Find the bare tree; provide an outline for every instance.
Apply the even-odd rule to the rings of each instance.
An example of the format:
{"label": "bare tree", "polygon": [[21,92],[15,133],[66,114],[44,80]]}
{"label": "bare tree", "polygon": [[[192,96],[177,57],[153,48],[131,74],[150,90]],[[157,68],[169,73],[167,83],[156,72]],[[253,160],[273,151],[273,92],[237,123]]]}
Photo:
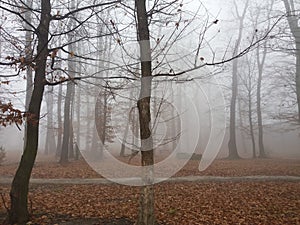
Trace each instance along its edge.
{"label": "bare tree", "polygon": [[53,87],[48,87],[46,94],[45,94],[47,106],[47,122],[46,133],[45,150],[45,154],[47,154],[55,152],[55,151],[54,147],[56,146],[54,130],[53,113],[53,108],[54,104],[53,95],[54,94]]}
{"label": "bare tree", "polygon": [[[34,10],[34,7],[30,8],[26,3],[22,2],[22,7],[18,4],[14,5],[9,1],[0,1],[0,9],[5,11],[10,14],[16,16],[29,26],[31,31],[36,37],[37,46],[34,55],[29,59],[22,57],[16,59],[15,57],[7,57],[5,62],[1,62],[0,65],[10,67],[15,65],[17,73],[9,75],[5,75],[11,77],[20,75],[25,67],[29,65],[34,68],[35,74],[33,90],[26,115],[26,135],[22,157],[12,183],[10,194],[11,200],[11,204],[9,212],[9,224],[25,224],[29,218],[29,214],[27,206],[28,186],[31,173],[36,157],[38,146],[40,116],[41,104],[43,97],[45,85],[56,85],[70,80],[70,77],[50,77],[48,76],[59,70],[63,72],[62,68],[56,68],[57,54],[58,50],[64,51],[73,56],[76,55],[72,52],[68,52],[63,48],[73,43],[66,43],[51,49],[50,44],[50,40],[60,35],[65,35],[74,32],[74,29],[69,30],[58,34],[50,32],[50,22],[67,19],[71,17],[76,13],[84,11],[92,8],[95,9],[105,5],[112,5],[120,1],[114,1],[90,5],[68,12],[63,15],[57,13],[53,16],[51,13],[52,6],[49,0],[45,0],[40,2],[38,6],[39,10]],[[30,23],[18,10],[13,10],[12,7],[20,8],[29,10],[33,13],[38,13],[38,20],[36,25],[35,22]],[[92,15],[87,15],[87,19],[78,22],[80,26],[87,21],[93,16],[101,12],[101,10],[94,10]]]}
{"label": "bare tree", "polygon": [[143,178],[145,186],[143,186],[140,198],[140,211],[138,220],[138,224],[143,225],[154,225],[155,221],[154,212],[154,202],[153,179],[153,167],[154,162],[153,155],[153,141],[151,131],[150,129],[151,125],[150,100],[151,96],[151,81],[152,71],[151,62],[150,39],[148,23],[148,17],[146,9],[146,0],[136,0],[135,5],[137,12],[137,25],[138,39],[140,47],[140,54],[142,59],[141,66],[141,86],[139,99],[137,104],[139,112],[140,131],[141,143],[142,166],[145,168],[144,171]]}
{"label": "bare tree", "polygon": [[[75,51],[74,47],[75,44],[73,43],[74,39],[74,33],[68,33],[67,38],[68,36],[68,43],[71,43],[68,46],[70,54],[68,56],[68,62],[69,78],[72,80],[67,82],[67,89],[65,97],[64,108],[64,116],[63,137],[61,153],[60,161],[58,161],[62,164],[68,162],[68,157],[70,153],[70,151],[73,145],[73,140],[70,140],[72,136],[71,132],[74,130],[71,130],[72,122],[71,111],[72,111],[71,107],[74,94],[74,83],[72,79],[75,75],[74,73],[75,69],[75,65],[72,58]],[[68,24],[69,30],[73,30],[75,25],[75,21],[72,19],[70,19]],[[75,2],[77,1],[71,1],[69,4],[70,11],[74,11],[76,9],[75,6]]]}
{"label": "bare tree", "polygon": [[60,83],[58,92],[57,107],[57,138],[56,155],[57,157],[60,156],[61,152],[62,144],[63,126],[62,119],[62,108],[63,98],[62,97],[63,93],[62,86]]}
{"label": "bare tree", "polygon": [[[239,78],[245,90],[245,95],[243,101],[243,102],[247,109],[246,110],[247,117],[248,121],[249,129],[245,127],[241,127],[240,129],[244,129],[250,136],[251,141],[252,145],[252,158],[256,158],[257,156],[256,151],[256,147],[254,121],[253,98],[254,98],[256,82],[255,76],[255,65],[256,67],[255,60],[253,63],[252,56],[254,54],[248,54],[242,59],[244,59],[242,65],[243,69],[244,70],[240,72],[240,74]],[[240,94],[239,98],[243,98],[243,93],[241,93]],[[244,90],[241,88],[240,92]],[[239,119],[242,120],[242,118]]]}
{"label": "bare tree", "polygon": [[296,92],[298,108],[298,121],[300,124],[300,29],[299,14],[298,16],[297,11],[299,12],[300,9],[297,10],[297,5],[299,8],[299,3],[293,0],[283,0],[284,5],[286,10],[288,23],[295,42],[295,47],[296,67],[296,75],[295,73],[296,81]]}
{"label": "bare tree", "polygon": [[10,224],[24,224],[28,221],[29,215],[27,207],[27,203],[28,187],[31,171],[34,164],[38,146],[39,123],[40,109],[44,91],[47,59],[49,51],[46,47],[48,44],[48,38],[51,15],[51,7],[50,0],[41,1],[41,16],[39,25],[36,29],[36,33],[38,38],[37,52],[37,56],[35,60],[36,64],[34,86],[27,114],[26,128],[27,136],[21,161],[14,177],[12,184],[10,193],[11,201],[11,205],[9,213],[9,220]]}
{"label": "bare tree", "polygon": [[[236,141],[236,101],[238,93],[238,59],[234,59],[233,61],[232,70],[232,93],[230,107],[230,137],[228,145],[229,151],[229,153],[228,158],[235,159],[239,158]],[[239,26],[238,37],[237,37],[233,52],[233,55],[236,55],[238,53],[242,39],[243,30],[243,26],[245,18],[249,3],[249,1],[247,0],[244,6],[243,10],[241,14],[239,13],[237,3],[235,2],[236,17],[237,16],[239,22]]]}
{"label": "bare tree", "polygon": [[[26,88],[25,107],[25,111],[29,110],[28,109],[31,96],[33,89],[33,72],[32,74],[33,68],[29,65],[27,65],[26,70]],[[30,60],[32,57],[33,52],[32,47],[32,34],[30,30],[30,26],[27,23],[24,24],[24,29],[26,30],[25,37],[25,43],[26,41],[25,50],[25,56],[26,60]],[[27,4],[29,9],[26,10],[25,14],[25,18],[30,24],[32,19],[31,16],[30,8],[32,8],[33,2],[33,0],[27,0],[26,4]],[[26,135],[27,129],[25,128],[24,138],[24,142],[26,139]]]}
{"label": "bare tree", "polygon": [[[257,99],[256,105],[257,115],[258,133],[258,137],[259,157],[261,158],[265,158],[266,156],[264,145],[263,136],[263,125],[262,114],[261,103],[262,99],[261,95],[261,91],[263,76],[263,70],[265,65],[266,57],[268,52],[267,51],[267,41],[265,41],[262,45],[258,45],[256,51],[256,60],[258,72],[257,86],[256,95],[256,101]],[[270,21],[270,15],[273,8],[274,2],[274,0],[271,0],[267,5],[267,12],[266,12],[268,20],[267,25],[267,29],[269,29],[271,24]],[[258,16],[261,13],[257,12]],[[258,17],[256,20],[257,25],[257,21]]]}
{"label": "bare tree", "polygon": [[[37,27],[33,24],[27,22],[37,37],[37,46],[36,53],[32,59],[25,63],[32,65],[35,69],[34,89],[29,106],[27,127],[28,133],[21,162],[14,178],[11,191],[11,204],[10,219],[11,223],[25,223],[28,219],[27,199],[29,178],[36,157],[38,142],[38,134],[40,115],[40,109],[45,85],[52,86],[66,82],[70,84],[76,81],[91,78],[105,80],[139,80],[141,85],[138,104],[141,144],[141,162],[144,174],[143,181],[145,185],[142,189],[138,224],[154,224],[154,202],[153,179],[153,135],[151,127],[151,109],[152,79],[170,80],[206,66],[220,65],[242,56],[249,52],[260,40],[252,43],[246,48],[240,51],[238,43],[233,56],[226,58],[226,53],[220,61],[216,61],[214,51],[212,51],[211,58],[206,60],[200,57],[199,53],[205,38],[202,37],[210,26],[217,24],[219,20],[213,20],[210,25],[206,22],[198,45],[185,55],[172,60],[180,63],[171,65],[167,57],[172,55],[171,50],[175,43],[188,36],[191,32],[185,29],[197,18],[197,12],[186,21],[182,17],[182,4],[179,0],[167,1],[148,1],[154,4],[146,11],[146,0],[135,0],[135,7],[129,2],[114,1],[89,5],[73,10],[68,10],[51,13],[51,7],[50,0],[44,0],[36,7],[40,10],[30,9],[34,13],[41,14],[34,17],[39,19]],[[73,76],[72,65],[65,69],[63,64],[58,67],[60,61],[72,62],[79,58],[86,61],[86,68],[96,64],[98,58],[86,52],[80,54],[71,48],[77,41],[82,43],[98,53],[97,49],[92,46],[96,43],[92,41],[101,37],[93,32],[92,22],[89,31],[82,34],[77,33],[75,40],[65,38],[65,42],[58,45],[51,46],[49,40],[52,39],[57,40],[61,34],[66,37],[74,32],[86,22],[102,11],[101,7],[110,7],[117,2],[132,18],[131,25],[137,25],[137,33],[133,36],[138,37],[140,49],[141,62],[140,63],[141,73],[135,73],[136,63],[130,64],[125,58],[134,58],[128,54],[121,59],[122,65],[115,62],[111,63],[118,74],[107,77],[96,76],[108,68],[100,68],[93,74],[83,68],[80,75]],[[165,24],[165,21],[152,19],[159,13],[166,15],[167,20],[172,26],[168,31],[166,36],[155,37],[154,33],[150,35],[149,27]],[[74,26],[66,26],[68,30],[50,32],[50,22],[65,21],[68,19],[76,21]],[[121,33],[112,19],[107,27],[112,27],[109,33],[100,35],[112,35],[119,47],[124,49]],[[26,22],[22,15],[10,10],[10,1],[0,1],[0,8],[19,17]],[[24,65],[23,59],[12,59],[9,63],[5,62],[0,65]],[[152,66],[151,52],[156,58],[161,57],[155,68]],[[83,19],[79,19],[74,16],[80,12],[87,16]],[[190,55],[196,55],[197,61],[190,63]],[[150,46],[150,37],[155,40],[157,46]],[[66,104],[66,117],[69,113],[70,104]],[[51,76],[58,71],[62,73],[59,77]],[[188,77],[183,77],[183,81],[187,81]],[[60,57],[58,52],[64,53]],[[71,96],[67,90],[67,97]],[[65,125],[64,130],[70,127]],[[171,9],[165,12],[167,8]],[[65,143],[69,142],[68,138]]]}
{"label": "bare tree", "polygon": [[[24,24],[24,29],[26,30],[25,37],[26,44],[25,47],[25,52],[26,54],[25,56],[29,61],[32,57],[33,52],[32,47],[32,33],[30,30],[30,25],[29,27],[28,23],[31,23],[31,13],[30,9],[32,8],[33,4],[33,0],[27,0],[26,5],[27,3],[28,9],[26,9],[25,18],[25,19],[29,22]],[[25,97],[26,103],[25,101],[26,110],[28,109],[30,98],[32,93],[33,83],[33,79],[32,68],[28,65],[26,68],[26,99]]]}

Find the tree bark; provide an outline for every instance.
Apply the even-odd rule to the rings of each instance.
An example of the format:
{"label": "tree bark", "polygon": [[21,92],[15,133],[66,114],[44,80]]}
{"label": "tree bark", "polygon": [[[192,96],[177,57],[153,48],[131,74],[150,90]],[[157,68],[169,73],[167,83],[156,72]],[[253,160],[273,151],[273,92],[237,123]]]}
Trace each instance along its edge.
{"label": "tree bark", "polygon": [[[27,111],[29,107],[29,103],[31,98],[33,86],[33,75],[31,66],[28,65],[26,68],[26,89],[25,106],[25,110]],[[25,38],[25,50],[26,56],[25,54],[26,60],[27,61],[28,59],[28,61],[32,60],[32,33],[28,24],[26,22],[24,28],[26,29]],[[30,24],[32,20],[30,9],[27,9],[26,13],[25,14],[25,18]],[[27,0],[27,2],[26,3],[29,8],[32,8],[33,4],[33,1],[31,0]]]}
{"label": "tree bark", "polygon": [[31,173],[36,157],[38,145],[40,111],[44,90],[45,82],[46,62],[48,54],[48,39],[49,27],[51,16],[50,14],[51,8],[50,0],[44,0],[40,2],[41,6],[41,16],[39,25],[36,31],[38,39],[37,53],[35,74],[33,91],[29,105],[28,116],[26,123],[27,135],[21,160],[13,180],[10,193],[11,203],[9,213],[9,224],[25,224],[29,218],[29,214],[27,206],[28,197],[29,181]]}
{"label": "tree bark", "polygon": [[241,138],[241,142],[242,148],[244,152],[247,152],[247,147],[245,141],[246,140],[245,133],[243,130],[244,126],[242,109],[241,98],[238,98],[238,110],[239,122],[240,132]]}
{"label": "tree bark", "polygon": [[125,156],[125,150],[126,146],[125,145],[128,133],[129,127],[129,120],[126,124],[125,130],[122,143],[121,144],[120,156],[122,157]]}
{"label": "tree bark", "polygon": [[[259,157],[261,158],[265,158],[266,156],[264,145],[263,136],[264,132],[263,131],[263,122],[262,118],[261,101],[261,89],[263,77],[263,70],[267,53],[267,42],[265,41],[262,47],[262,58],[260,58],[260,46],[257,47],[256,56],[257,63],[258,67],[258,71],[257,90],[257,108],[258,128],[258,137]],[[270,18],[273,7],[275,0],[272,0],[269,5],[269,8],[267,17]],[[270,19],[268,22],[267,30],[270,30]]]}
{"label": "tree bark", "polygon": [[146,0],[135,0],[135,5],[137,12],[137,25],[138,39],[140,47],[141,67],[141,74],[142,72],[140,94],[139,99],[137,103],[139,115],[140,128],[141,146],[141,161],[143,168],[143,176],[142,178],[145,186],[142,187],[140,199],[140,207],[138,219],[138,225],[154,225],[155,221],[154,210],[154,201],[153,178],[153,166],[154,162],[153,155],[153,140],[150,127],[151,127],[150,99],[151,97],[151,82],[152,84],[151,75],[152,77],[150,42],[149,35],[148,18],[146,10]]}
{"label": "tree bark", "polygon": [[[61,154],[62,142],[63,129],[62,118],[62,101],[63,87],[61,83],[59,86],[58,94],[57,107],[57,122],[58,126],[57,131],[57,140],[56,153],[56,157],[59,158]],[[59,45],[60,47],[62,42],[62,37],[60,36],[58,41]],[[61,24],[60,22],[58,28],[60,34],[62,25]],[[61,68],[61,61],[58,61],[58,67]],[[61,73],[60,71],[57,73],[58,77],[61,77]],[[61,57],[61,51],[59,51],[58,54],[59,57]],[[58,4],[60,0],[56,0],[56,4]]]}
{"label": "tree bark", "polygon": [[85,150],[87,151],[91,151],[91,135],[92,137],[91,129],[92,131],[91,124],[91,111],[89,106],[90,102],[90,95],[87,91],[85,94],[86,94],[85,98],[86,104],[86,124],[85,141]]}
{"label": "tree bark", "polygon": [[57,137],[57,141],[56,156],[59,157],[61,153],[62,143],[63,128],[62,123],[62,116],[61,112],[62,106],[62,86],[60,83],[59,88],[58,94],[57,111],[57,120],[58,126]]}
{"label": "tree bark", "polygon": [[71,102],[72,88],[71,86],[72,84],[70,80],[67,85],[67,90],[65,98],[64,111],[64,118],[63,135],[63,139],[62,143],[61,154],[59,163],[63,164],[68,162],[69,147],[70,137],[70,114]]}
{"label": "tree bark", "polygon": [[251,87],[251,78],[249,75],[249,81],[248,98],[248,117],[250,129],[250,134],[252,145],[252,157],[255,158],[256,158],[256,146],[254,132],[253,124],[252,113],[252,104]]}
{"label": "tree bark", "polygon": [[230,138],[228,143],[229,153],[228,158],[232,159],[236,159],[239,158],[236,142],[236,102],[238,89],[237,80],[237,74],[236,70],[238,70],[234,67],[237,67],[236,62],[232,62],[234,63],[233,69],[232,80],[232,95],[230,105]]}
{"label": "tree bark", "polygon": [[[238,59],[234,59],[233,62],[232,83],[232,94],[230,106],[230,138],[228,143],[229,153],[228,158],[231,159],[236,159],[240,158],[238,154],[237,146],[236,141],[236,101],[238,93]],[[248,7],[249,1],[250,0],[247,0],[244,7],[242,15],[238,15],[238,7],[235,1],[235,4],[236,10],[239,21],[239,31],[235,46],[233,55],[236,55],[239,49],[242,38],[243,28],[243,24],[246,12]]]}
{"label": "tree bark", "polygon": [[295,40],[295,44],[296,50],[295,48],[296,64],[296,73],[295,75],[296,89],[297,106],[298,110],[298,123],[300,123],[300,24],[298,21],[298,16],[295,9],[295,5],[294,0],[283,0],[287,14],[287,18],[290,29],[293,36]]}
{"label": "tree bark", "polygon": [[[104,149],[106,133],[106,117],[107,109],[105,105],[106,103],[105,90],[101,90],[96,101],[95,113],[96,127],[97,132],[101,143],[100,144],[100,149],[94,148],[97,146],[93,145],[92,146],[91,150],[94,151],[100,151],[102,155]],[[96,138],[97,135],[93,129],[93,139]]]}
{"label": "tree bark", "polygon": [[54,146],[56,146],[55,139],[54,131],[53,118],[53,87],[48,87],[48,90],[46,95],[47,111],[47,130],[46,135],[45,152],[44,152],[47,156],[47,154],[55,152]]}
{"label": "tree bark", "polygon": [[103,90],[102,96],[103,98],[103,103],[102,101],[103,106],[102,110],[103,110],[101,114],[102,116],[101,120],[102,126],[101,135],[100,139],[102,143],[103,148],[105,145],[106,138],[107,126],[107,109],[108,111],[107,104],[107,94],[106,90]]}
{"label": "tree bark", "polygon": [[[73,81],[68,81],[67,86],[67,90],[65,98],[64,111],[64,120],[63,139],[61,153],[60,163],[63,164],[68,162],[68,160],[70,152],[70,140],[71,133],[73,130],[71,132],[72,115],[71,116],[72,106],[72,102],[74,91],[74,85]],[[74,77],[74,73],[75,67],[73,62],[72,61],[72,57],[69,53],[68,60],[68,71],[70,78]],[[68,26],[70,30],[72,30],[74,25],[74,20],[70,20]],[[68,42],[70,43],[75,40],[73,40],[73,35],[69,33],[68,36]],[[69,51],[70,53],[74,52],[74,44],[71,44],[67,47],[69,47]],[[75,8],[75,1],[71,1],[70,10],[74,10]]]}
{"label": "tree bark", "polygon": [[[80,136],[81,128],[80,124],[81,112],[81,90],[78,86],[78,88],[76,88],[76,121],[77,126],[76,127],[76,133],[75,150],[75,159],[78,160],[79,158],[79,154],[78,150],[79,150],[78,146],[80,146],[81,140],[81,134]],[[80,74],[80,69],[79,72]]]}
{"label": "tree bark", "polygon": [[[69,148],[68,152],[69,154],[69,159],[74,159],[75,154],[74,153],[74,135],[73,126],[72,122],[70,122],[70,128],[69,143]],[[72,121],[72,117],[71,115],[71,119],[70,121]]]}
{"label": "tree bark", "polygon": [[258,138],[259,156],[260,158],[264,158],[266,157],[263,140],[263,124],[262,120],[261,101],[261,86],[262,82],[263,68],[266,56],[266,44],[264,44],[263,55],[262,61],[260,60],[259,53],[259,46],[257,49],[257,55],[258,71],[257,90],[257,106],[258,132]]}
{"label": "tree bark", "polygon": [[[26,87],[25,106],[25,110],[27,113],[29,106],[29,104],[31,97],[33,89],[33,71],[32,67],[28,65],[26,68]],[[33,55],[32,46],[32,33],[28,24],[26,23],[25,22],[24,28],[26,29],[25,38],[25,53],[26,61],[28,61],[32,60]],[[30,24],[32,20],[30,9],[27,9],[26,13],[25,14],[25,18]],[[27,2],[26,3],[29,8],[32,8],[33,4],[33,1],[31,0],[27,0]],[[27,137],[26,131],[27,133],[26,125],[25,123],[24,142],[24,146],[26,142],[26,135]]]}

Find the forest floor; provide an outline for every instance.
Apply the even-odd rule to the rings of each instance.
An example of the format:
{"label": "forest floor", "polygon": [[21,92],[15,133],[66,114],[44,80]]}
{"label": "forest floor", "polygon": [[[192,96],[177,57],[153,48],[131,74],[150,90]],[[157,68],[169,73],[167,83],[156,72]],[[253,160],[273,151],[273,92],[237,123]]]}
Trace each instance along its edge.
{"label": "forest floor", "polygon": [[[200,182],[189,182],[161,183],[155,185],[155,203],[156,217],[159,224],[246,224],[300,224],[300,182],[291,180],[266,181],[258,180],[228,180],[223,182],[208,181]],[[62,185],[54,184],[31,184],[29,196],[29,208],[32,215],[31,224],[58,224],[62,225],[91,224],[101,224],[105,225],[116,224],[122,225],[133,224],[137,217],[140,187],[134,187],[115,184],[67,184]],[[249,160],[245,159],[242,160],[217,160],[204,172],[198,172],[198,161],[191,160],[183,169],[176,173],[175,177],[192,176],[213,176],[230,177],[253,176],[295,176],[300,177],[300,160],[264,159]],[[55,178],[102,178],[97,174],[83,161],[73,161],[64,165],[60,165],[52,160],[43,160],[36,163],[32,174],[34,178],[50,179]],[[3,199],[0,203],[0,225],[5,216],[6,212],[4,204],[9,206],[9,184],[0,184],[0,192]],[[17,163],[8,163],[0,167],[0,177],[12,177],[17,167]]]}

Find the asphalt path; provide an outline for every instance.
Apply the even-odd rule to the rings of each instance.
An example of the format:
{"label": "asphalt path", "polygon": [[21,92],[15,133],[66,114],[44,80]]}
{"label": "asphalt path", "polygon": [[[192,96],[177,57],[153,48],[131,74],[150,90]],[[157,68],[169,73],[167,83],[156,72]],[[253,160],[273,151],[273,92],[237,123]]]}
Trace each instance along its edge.
{"label": "asphalt path", "polygon": [[[262,182],[276,182],[274,181],[283,182],[300,182],[300,176],[232,176],[228,177],[216,176],[187,176],[185,177],[176,177],[156,179],[155,182],[170,183],[193,182],[245,182],[249,181]],[[113,180],[109,180],[104,178],[100,178],[82,179],[78,178],[46,179],[34,178],[30,179],[30,184],[38,184],[43,185],[47,184],[56,185],[62,185],[95,184],[104,184],[106,185],[118,183],[139,183],[142,179],[137,177],[133,177],[131,178],[121,178]],[[0,177],[0,184],[11,184],[13,177]]]}

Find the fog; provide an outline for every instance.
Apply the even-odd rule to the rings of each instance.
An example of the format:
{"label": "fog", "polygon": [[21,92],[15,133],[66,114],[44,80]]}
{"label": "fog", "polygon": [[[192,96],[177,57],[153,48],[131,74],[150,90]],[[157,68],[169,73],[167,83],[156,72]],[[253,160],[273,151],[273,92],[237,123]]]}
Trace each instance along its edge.
{"label": "fog", "polygon": [[[166,79],[154,78],[152,85],[152,125],[155,148],[161,151],[172,152],[172,148],[176,147],[179,152],[204,154],[205,148],[209,154],[208,158],[214,160],[214,154],[218,154],[218,158],[224,158],[228,155],[229,123],[229,106],[231,95],[232,59],[222,65],[207,66],[174,78]],[[165,24],[165,30],[155,24],[150,27],[153,34],[151,41],[153,47],[153,74],[158,74],[166,71],[172,73],[191,70],[196,56],[202,60],[195,62],[196,66],[209,62],[213,63],[223,59],[228,59],[232,55],[238,30],[237,16],[232,2],[225,4],[221,1],[204,1],[200,8],[199,1],[192,1],[182,8],[189,13],[184,14],[186,21],[194,20],[187,29],[183,29],[180,23],[178,35],[174,38],[171,34],[175,28]],[[104,102],[103,97],[110,108],[108,125],[112,130],[111,139],[104,144],[107,150],[117,154],[125,140],[127,153],[131,150],[138,150],[140,146],[139,136],[134,124],[138,121],[136,105],[139,97],[139,80],[133,82],[117,80],[115,83],[109,79],[106,83],[93,78],[77,82],[73,110],[74,143],[78,144],[79,149],[84,152],[101,146],[101,137],[99,133],[104,127],[97,129],[97,122],[99,118],[95,118],[95,109],[98,100]],[[300,158],[300,133],[299,126],[286,115],[296,115],[296,98],[293,92],[295,87],[292,80],[282,78],[281,74],[289,71],[294,74],[295,67],[291,70],[285,68],[286,64],[294,66],[295,59],[293,55],[279,48],[281,41],[290,47],[290,42],[281,37],[280,30],[287,26],[286,21],[281,21],[271,33],[275,37],[279,32],[279,38],[274,43],[269,39],[270,50],[264,69],[262,92],[264,143],[267,157]],[[128,76],[127,65],[131,69],[136,66],[136,73],[140,74],[140,69],[137,63],[139,48],[138,43],[131,44],[135,37],[134,28],[130,26],[129,30],[121,30],[132,22],[132,18],[125,16],[121,18],[115,15],[109,15],[116,21],[120,22],[120,35],[123,39],[124,45],[119,49],[119,44],[107,39],[106,42],[112,42],[109,50],[100,51],[95,48],[97,41],[84,42],[80,50],[83,55],[94,56],[102,53],[103,63],[83,63],[79,69],[82,74],[92,74],[103,77],[109,77],[119,75]],[[238,153],[244,158],[252,158],[252,145],[249,134],[249,125],[247,121],[247,92],[250,80],[254,85],[257,81],[257,69],[253,69],[257,65],[250,59],[255,58],[255,48],[239,59],[239,90],[236,125]],[[55,134],[54,138],[57,143],[58,130],[57,115],[58,89],[57,85],[52,93],[48,89],[44,95],[52,96],[54,102],[49,112],[49,106],[44,99],[42,107],[39,146],[39,155],[43,154],[45,150],[47,129],[52,129]],[[0,134],[0,146],[4,147],[9,158],[10,153],[22,154],[24,126],[20,130],[13,124],[8,127],[1,127]],[[262,15],[256,22],[257,27],[253,27],[253,15],[256,9],[252,4],[253,8],[248,9],[243,27],[244,31],[239,52],[250,45],[254,30],[259,30],[259,35],[263,36],[266,31],[266,18]],[[24,82],[18,81],[13,81],[1,92],[19,92],[15,94],[5,94],[5,98],[11,100],[16,107],[24,108]],[[272,25],[281,14],[282,4],[274,5],[274,18],[270,19]],[[253,106],[253,118],[255,140],[257,146],[257,122],[255,106]],[[169,37],[168,41],[161,43],[171,48],[167,51],[157,43],[157,38]],[[53,127],[47,127],[47,118],[51,111],[54,118]],[[199,55],[194,56],[198,41],[202,38],[204,43],[199,50]],[[244,6],[242,1],[237,1],[237,11],[241,12]],[[256,94],[252,91],[250,97],[255,105]],[[63,84],[63,98],[65,94],[67,85]],[[200,11],[198,15],[193,18],[196,8]],[[50,154],[55,155],[56,145]],[[67,57],[66,53],[61,53],[62,58]],[[55,47],[55,41],[50,44]],[[214,26],[210,26],[217,19]],[[277,69],[279,64],[282,70]],[[252,69],[251,73],[245,73]]]}

